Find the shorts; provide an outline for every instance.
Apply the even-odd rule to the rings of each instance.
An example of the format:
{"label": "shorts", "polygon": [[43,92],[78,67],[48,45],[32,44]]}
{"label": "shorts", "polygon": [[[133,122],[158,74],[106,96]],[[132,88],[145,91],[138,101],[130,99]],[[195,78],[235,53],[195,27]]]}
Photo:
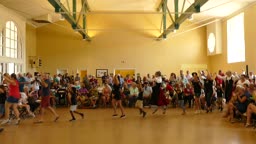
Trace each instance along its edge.
{"label": "shorts", "polygon": [[221,97],[217,97],[217,102],[220,104],[222,104],[223,100],[223,98]]}
{"label": "shorts", "polygon": [[201,93],[195,93],[195,97],[198,98],[200,98]]}
{"label": "shorts", "polygon": [[141,100],[137,100],[135,104],[136,109],[137,108],[141,108],[142,110],[143,106],[143,101]]}
{"label": "shorts", "polygon": [[50,106],[50,96],[42,96],[41,104],[40,107],[42,108],[46,108]]}
{"label": "shorts", "polygon": [[5,104],[0,104],[0,115],[3,115],[5,112]]}
{"label": "shorts", "polygon": [[18,103],[19,101],[19,99],[12,96],[8,96],[6,101],[9,103]]}
{"label": "shorts", "polygon": [[72,112],[77,110],[77,105],[71,105],[70,107],[70,111],[72,111]]}
{"label": "shorts", "polygon": [[114,95],[113,99],[114,98],[116,100],[121,100],[121,95]]}

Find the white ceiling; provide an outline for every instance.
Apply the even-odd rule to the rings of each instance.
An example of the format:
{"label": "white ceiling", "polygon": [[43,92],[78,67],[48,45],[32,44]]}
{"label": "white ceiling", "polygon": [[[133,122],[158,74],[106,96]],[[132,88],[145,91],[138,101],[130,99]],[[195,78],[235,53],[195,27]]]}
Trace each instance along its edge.
{"label": "white ceiling", "polygon": [[[121,13],[125,14],[134,13],[155,13],[156,9],[159,4],[161,0],[87,0],[90,8],[93,14],[99,12],[104,12],[107,14],[108,12],[115,13]],[[202,21],[208,18],[216,18],[225,17],[247,6],[256,2],[256,0],[209,0],[201,9],[201,13],[194,15],[195,21]],[[18,12],[24,16],[29,20],[47,14],[51,14],[53,17],[53,21],[57,21],[59,19],[59,15],[54,13],[54,8],[49,4],[48,0],[1,0],[0,3],[1,4]],[[168,0],[168,6],[171,12],[174,12],[174,0]],[[68,8],[68,3],[72,11],[72,0],[60,0]],[[186,0],[184,11],[188,7],[195,1],[193,0]],[[77,8],[77,12],[79,12],[81,8],[81,0],[77,0],[78,5]],[[179,0],[179,12],[182,8],[183,0]]]}

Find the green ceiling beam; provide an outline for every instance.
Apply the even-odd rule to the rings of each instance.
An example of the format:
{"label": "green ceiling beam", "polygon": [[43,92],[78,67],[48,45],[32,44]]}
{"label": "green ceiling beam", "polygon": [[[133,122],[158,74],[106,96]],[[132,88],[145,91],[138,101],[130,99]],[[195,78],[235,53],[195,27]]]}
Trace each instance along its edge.
{"label": "green ceiling beam", "polygon": [[[163,18],[163,31],[166,31],[166,19],[167,5],[167,0],[163,0],[162,6]],[[164,33],[163,38],[166,38],[166,34],[165,35]]]}
{"label": "green ceiling beam", "polygon": [[179,8],[179,0],[174,0],[175,12],[175,20],[176,22],[179,16],[179,10],[178,12]]}
{"label": "green ceiling beam", "polygon": [[[86,4],[87,0],[82,0],[82,5],[83,3],[84,8],[82,8],[81,12],[82,12],[83,18],[83,28],[86,33],[86,11],[87,11],[89,7],[85,6],[88,4]],[[83,35],[83,39],[85,39],[85,35]],[[80,14],[81,14],[82,13],[80,13]]]}
{"label": "green ceiling beam", "polygon": [[[60,12],[65,19],[71,24],[72,28],[73,28],[79,32],[81,34],[84,39],[89,40],[90,40],[90,38],[88,34],[86,32],[84,28],[77,23],[75,17],[76,19],[76,15],[74,15],[74,10],[73,12],[73,15],[71,15],[67,9],[65,7],[60,1],[61,0],[48,0],[49,3],[55,8],[55,12]],[[73,11],[74,9],[74,7],[73,5]]]}
{"label": "green ceiling beam", "polygon": [[165,34],[166,35],[167,35],[176,29],[179,29],[180,24],[181,24],[194,13],[199,13],[201,8],[208,0],[195,0],[195,2],[188,8],[187,9],[184,13],[179,16],[177,20],[175,20],[175,23],[174,23],[167,28],[166,31],[165,31],[157,38],[163,38]]}
{"label": "green ceiling beam", "polygon": [[76,21],[76,16],[77,10],[76,5],[77,7],[76,0],[73,0],[73,17]]}
{"label": "green ceiling beam", "polygon": [[[76,15],[77,11],[76,7],[77,5],[76,4],[76,0],[73,0],[73,17],[75,21],[76,21]],[[73,23],[75,24],[72,24],[72,28],[75,29],[77,29],[77,22]]]}

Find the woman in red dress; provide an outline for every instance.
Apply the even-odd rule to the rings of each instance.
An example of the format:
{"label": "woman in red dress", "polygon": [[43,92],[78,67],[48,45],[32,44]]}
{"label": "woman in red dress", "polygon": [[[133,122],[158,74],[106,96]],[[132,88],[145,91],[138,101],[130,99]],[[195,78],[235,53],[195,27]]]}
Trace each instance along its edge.
{"label": "woman in red dress", "polygon": [[4,75],[4,80],[8,83],[9,89],[9,97],[8,95],[5,105],[5,113],[6,111],[5,115],[6,119],[2,121],[1,125],[2,124],[6,124],[10,122],[10,117],[9,119],[10,113],[10,108],[12,107],[17,120],[16,123],[17,124],[21,123],[20,122],[18,107],[18,104],[20,97],[19,85],[17,79],[16,74],[12,73],[11,76],[7,75]]}

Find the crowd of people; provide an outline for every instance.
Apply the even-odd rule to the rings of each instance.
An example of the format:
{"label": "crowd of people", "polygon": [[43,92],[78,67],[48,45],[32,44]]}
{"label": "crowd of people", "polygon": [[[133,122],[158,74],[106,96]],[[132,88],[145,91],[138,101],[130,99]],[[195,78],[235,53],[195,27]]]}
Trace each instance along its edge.
{"label": "crowd of people", "polygon": [[[96,79],[93,75],[87,76],[81,79],[78,74],[71,76],[67,74],[61,75],[62,74],[52,76],[48,73],[37,74],[33,77],[31,73],[21,74],[4,74],[2,83],[0,86],[0,118],[4,118],[1,123],[2,125],[10,123],[12,113],[16,119],[15,124],[20,124],[20,111],[24,110],[29,117],[36,117],[35,123],[43,123],[45,110],[48,109],[54,116],[53,122],[56,122],[60,117],[55,110],[56,106],[64,105],[65,106],[70,105],[69,111],[71,115],[71,121],[76,121],[75,113],[84,118],[84,114],[77,111],[77,108],[96,108],[100,107],[104,108],[109,107],[113,107],[113,117],[118,117],[117,108],[120,108],[121,112],[120,118],[126,118],[125,107],[138,108],[140,115],[144,118],[147,114],[146,106],[152,109],[152,114],[155,114],[162,107],[162,113],[166,115],[166,109],[172,107],[177,107],[181,109],[181,114],[185,116],[187,108],[195,109],[195,115],[203,112],[210,113],[214,110],[224,111],[223,117],[227,118],[233,123],[237,118],[246,117],[246,127],[252,126],[252,119],[255,119],[256,108],[255,103],[256,94],[255,83],[255,77],[251,71],[247,76],[245,73],[239,74],[228,71],[224,74],[221,70],[217,73],[211,73],[207,71],[201,71],[190,73],[188,70],[185,74],[181,69],[177,77],[175,73],[171,73],[169,78],[158,71],[153,75],[148,74],[145,77],[130,75],[124,77],[118,74],[114,75],[105,73],[100,79]],[[39,114],[35,113],[39,110]]]}

